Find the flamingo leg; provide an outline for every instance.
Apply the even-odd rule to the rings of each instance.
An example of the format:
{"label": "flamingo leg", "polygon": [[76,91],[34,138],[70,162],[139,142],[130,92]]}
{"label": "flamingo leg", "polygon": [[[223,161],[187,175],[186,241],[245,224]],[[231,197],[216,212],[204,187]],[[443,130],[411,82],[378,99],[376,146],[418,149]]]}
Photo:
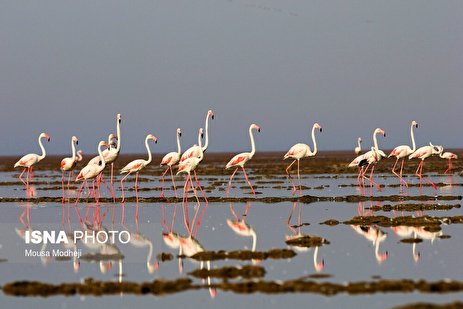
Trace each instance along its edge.
{"label": "flamingo leg", "polygon": [[422,176],[422,171],[424,164],[424,160],[421,162],[423,162],[421,167],[420,174],[422,178],[423,179],[427,182],[436,190],[437,190],[437,186],[431,181],[427,178]]}
{"label": "flamingo leg", "polygon": [[[191,186],[192,189],[194,194],[197,201],[196,209],[194,217],[193,217],[191,225],[194,226],[196,221],[197,216],[201,205],[200,204],[199,197],[198,199],[197,193],[192,181],[191,181],[190,182]],[[190,235],[188,236],[191,236],[191,232],[193,231],[190,231]],[[196,229],[196,234],[197,232],[197,227]],[[191,180],[191,176],[190,177],[190,181]]]}
{"label": "flamingo leg", "polygon": [[244,166],[242,166],[242,169],[247,182],[249,185],[251,189],[254,196],[255,198],[255,192],[252,186],[252,185],[249,180],[247,176],[246,172],[244,168]]}
{"label": "flamingo leg", "polygon": [[295,159],[285,170],[287,174],[293,188],[292,194],[294,195],[295,194],[297,190],[296,188],[293,180],[290,173],[290,169],[291,167],[297,160]]}
{"label": "flamingo leg", "polygon": [[75,203],[75,205],[77,205],[79,201],[83,188],[84,184],[88,181],[85,179],[82,183],[78,192],[77,197]]}
{"label": "flamingo leg", "polygon": [[[24,168],[20,175],[19,176],[20,181],[26,186],[27,189],[27,183],[23,180],[22,176],[26,171],[28,168]],[[26,175],[27,177],[27,174]]]}
{"label": "flamingo leg", "polygon": [[67,195],[69,200],[70,183],[71,179],[71,178],[73,174],[72,169],[68,174],[68,178],[67,189],[68,194]]}
{"label": "flamingo leg", "polygon": [[167,225],[165,213],[165,206],[163,203],[161,206],[162,222],[162,224],[167,231],[170,232],[169,227]]}
{"label": "flamingo leg", "polygon": [[231,183],[234,176],[238,169],[238,167],[237,167],[232,174],[229,181],[228,188],[226,194],[227,198],[229,195],[230,190],[231,186]]}
{"label": "flamingo leg", "polygon": [[300,196],[302,196],[302,190],[300,176],[300,160],[297,160],[298,176],[298,183],[300,192]]}
{"label": "flamingo leg", "polygon": [[449,173],[452,168],[452,164],[451,159],[448,159],[448,168],[444,171],[444,175],[445,174]]}
{"label": "flamingo leg", "polygon": [[138,178],[139,172],[137,172],[135,178],[135,186],[136,202],[136,211],[135,216],[136,222],[138,225],[138,215],[139,211],[138,198]]}
{"label": "flamingo leg", "polygon": [[191,231],[189,223],[188,208],[187,201],[188,203],[188,196],[190,175],[188,173],[188,175],[185,182],[184,189],[183,200],[182,204],[184,216],[184,223],[186,227],[189,234],[190,235],[191,235]]}
{"label": "flamingo leg", "polygon": [[[109,193],[110,193],[112,198],[113,198],[113,202],[115,203],[115,199],[114,190],[111,190],[108,185],[105,181],[103,177],[102,178],[102,174],[99,175],[101,175],[100,178],[101,182],[103,182],[103,183],[107,189]],[[114,188],[114,185],[113,186]]]}
{"label": "flamingo leg", "polygon": [[401,180],[401,176],[399,176],[395,170],[396,167],[399,160],[399,159],[397,156],[396,159],[392,169],[392,173],[397,177],[399,178],[400,187],[401,189],[402,184]]}
{"label": "flamingo leg", "polygon": [[207,197],[206,196],[201,186],[197,177],[196,170],[192,171],[194,172],[194,175],[195,181],[202,194],[203,198],[204,198],[206,203],[208,203]]}
{"label": "flamingo leg", "polygon": [[170,168],[170,166],[168,166],[168,167],[162,175],[161,180],[162,185],[162,189],[160,197],[163,198],[165,196],[164,193],[164,178]]}
{"label": "flamingo leg", "polygon": [[403,157],[401,164],[400,175],[400,179],[404,184],[407,188],[409,187],[407,182],[403,179],[402,175],[403,171],[404,161],[405,160]]}
{"label": "flamingo leg", "polygon": [[124,203],[125,199],[124,194],[124,182],[127,177],[132,173],[130,172],[128,172],[126,176],[124,176],[121,180],[121,190],[122,194],[121,192],[122,198],[121,203]]}
{"label": "flamingo leg", "polygon": [[64,173],[66,172],[62,171],[62,177],[61,181],[62,185],[62,204],[64,204],[65,196],[64,181]]}
{"label": "flamingo leg", "polygon": [[172,168],[173,167],[169,166],[171,176],[172,184],[173,184],[175,197],[177,198],[177,193],[176,186],[173,173]]}

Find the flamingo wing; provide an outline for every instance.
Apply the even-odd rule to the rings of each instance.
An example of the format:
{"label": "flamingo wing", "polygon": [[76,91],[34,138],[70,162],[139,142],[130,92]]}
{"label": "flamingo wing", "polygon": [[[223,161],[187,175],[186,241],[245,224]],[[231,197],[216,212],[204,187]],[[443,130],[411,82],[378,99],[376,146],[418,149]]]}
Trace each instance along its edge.
{"label": "flamingo wing", "polygon": [[146,161],[142,159],[139,159],[132,161],[129,163],[123,168],[122,168],[120,172],[121,174],[129,172],[135,172],[140,170],[146,166],[145,162]]}
{"label": "flamingo wing", "polygon": [[249,153],[241,153],[236,155],[227,163],[226,168],[228,168],[234,166],[243,166],[249,159]]}
{"label": "flamingo wing", "polygon": [[31,153],[24,156],[17,161],[14,166],[15,167],[21,166],[22,167],[29,167],[33,165],[38,162],[38,155],[36,154]]}

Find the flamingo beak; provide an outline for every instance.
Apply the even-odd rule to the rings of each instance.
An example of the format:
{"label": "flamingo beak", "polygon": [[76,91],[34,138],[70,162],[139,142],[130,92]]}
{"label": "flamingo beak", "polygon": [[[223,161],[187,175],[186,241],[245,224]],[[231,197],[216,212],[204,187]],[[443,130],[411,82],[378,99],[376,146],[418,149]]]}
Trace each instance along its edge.
{"label": "flamingo beak", "polygon": [[182,132],[179,132],[179,136],[180,138],[182,134],[180,133]]}
{"label": "flamingo beak", "polygon": [[214,115],[213,113],[211,117],[213,120],[215,116]]}
{"label": "flamingo beak", "polygon": [[78,145],[78,139],[76,142],[76,145]]}
{"label": "flamingo beak", "polygon": [[319,131],[322,132],[322,128],[320,126]]}
{"label": "flamingo beak", "polygon": [[261,132],[261,128],[259,126],[257,130],[259,132]]}

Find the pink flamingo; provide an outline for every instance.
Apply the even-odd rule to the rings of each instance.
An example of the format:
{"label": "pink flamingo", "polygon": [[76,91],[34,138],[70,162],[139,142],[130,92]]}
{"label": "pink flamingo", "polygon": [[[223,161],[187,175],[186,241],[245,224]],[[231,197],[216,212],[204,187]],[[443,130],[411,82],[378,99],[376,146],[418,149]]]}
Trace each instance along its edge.
{"label": "pink flamingo", "polygon": [[422,160],[419,164],[415,173],[415,175],[419,177],[420,181],[420,195],[422,192],[422,179],[423,179],[430,184],[436,190],[437,190],[437,186],[431,181],[427,178],[422,176],[422,171],[425,159],[433,155],[440,155],[443,149],[444,148],[441,148],[437,147],[437,151],[435,146],[430,143],[430,145],[429,146],[425,146],[418,148],[415,152],[410,155],[409,154],[409,159],[418,158]]}
{"label": "pink flamingo", "polygon": [[313,153],[310,148],[307,144],[301,143],[296,144],[290,148],[288,152],[284,156],[284,160],[288,158],[294,159],[292,163],[286,168],[286,173],[287,173],[293,187],[292,195],[294,195],[297,191],[294,183],[290,174],[290,169],[293,164],[297,161],[298,175],[298,183],[300,192],[300,196],[302,196],[302,190],[300,178],[300,162],[299,162],[301,158],[315,156],[317,152],[317,145],[315,137],[315,130],[318,129],[321,133],[322,131],[321,127],[318,123],[314,123],[312,130],[312,138],[314,150]]}
{"label": "pink flamingo", "polygon": [[[194,225],[200,206],[200,202],[191,178],[191,171],[194,171],[199,164],[203,158],[203,153],[201,145],[201,138],[203,134],[203,129],[200,127],[198,135],[199,146],[200,152],[199,157],[194,156],[187,159],[179,163],[179,168],[177,174],[183,173],[187,173],[187,177],[185,181],[182,203],[184,211],[184,218],[185,224],[191,235],[192,232],[189,226],[187,210],[185,206],[188,202],[189,183],[190,184],[197,202],[197,208],[194,217],[192,221],[192,225]],[[208,202],[206,198],[206,203]]]}
{"label": "pink flamingo", "polygon": [[181,135],[181,129],[177,127],[176,136],[178,152],[170,152],[163,157],[160,166],[167,165],[168,168],[166,170],[162,175],[162,191],[160,197],[164,197],[164,178],[167,172],[170,170],[172,183],[174,188],[175,197],[177,197],[177,194],[175,182],[172,170],[172,166],[178,163],[180,159],[181,149],[180,139]]}
{"label": "pink flamingo", "polygon": [[[102,153],[104,158],[105,158],[105,163],[107,163],[106,157],[107,158],[108,156],[112,145],[113,146],[115,147],[117,144],[118,143],[114,140],[118,140],[117,135],[111,133],[111,134],[108,135],[108,144],[110,145],[110,149],[104,149]],[[99,155],[97,155],[91,159],[87,164],[99,164],[100,160],[100,159]]]}
{"label": "pink flamingo", "polygon": [[[458,159],[458,158],[457,154],[450,152],[444,152],[439,155],[441,159],[442,158],[448,160],[448,167],[444,172],[444,174],[446,174],[450,172],[452,168],[452,164],[451,160],[454,159]],[[443,152],[443,149],[442,150]]]}
{"label": "pink flamingo", "polygon": [[[373,165],[370,175],[369,182],[370,180],[370,194],[372,190],[371,188],[373,184],[376,186],[379,191],[381,191],[380,186],[375,182],[373,180],[374,164],[380,161],[382,157],[386,157],[385,153],[379,149],[377,138],[376,134],[382,134],[385,138],[386,134],[381,128],[376,128],[373,133],[373,137],[374,145],[371,150],[362,155],[355,158],[349,165],[349,167],[359,166],[358,182],[360,187],[362,186],[360,183],[360,176],[363,179],[367,179],[365,175],[369,167]],[[367,168],[363,169],[364,165]]]}
{"label": "pink flamingo", "polygon": [[208,123],[209,117],[214,120],[214,114],[212,110],[208,110],[207,115],[206,113],[205,128],[205,143],[203,147],[199,146],[199,143],[194,145],[186,150],[182,155],[179,161],[183,161],[191,157],[199,157],[200,155],[200,151],[205,152],[207,152],[206,151],[208,147]]}
{"label": "pink flamingo", "polygon": [[[42,160],[46,157],[46,151],[42,143],[41,138],[45,138],[49,141],[51,140],[50,136],[46,133],[41,133],[38,138],[38,142],[42,152],[42,154],[40,155],[33,153],[26,154],[15,163],[14,168],[18,167],[22,167],[24,168],[22,172],[19,176],[19,178],[26,187],[26,191],[30,190],[29,189],[29,176],[33,169],[33,166]],[[27,169],[26,181],[23,180],[22,176]]]}
{"label": "pink flamingo", "polygon": [[[100,141],[98,145],[98,151],[100,159],[100,164],[89,164],[84,167],[77,176],[75,181],[83,180],[82,184],[78,192],[77,198],[75,204],[76,206],[78,202],[84,185],[86,183],[88,188],[88,180],[92,178],[93,187],[92,191],[97,204],[98,200],[95,194],[94,185],[95,181],[105,168],[105,162],[102,153],[101,147],[104,146],[108,148],[110,146],[104,141]],[[98,190],[99,192],[99,179],[97,182]]]}
{"label": "pink flamingo", "polygon": [[254,196],[255,196],[255,192],[247,176],[244,166],[247,161],[251,160],[255,153],[255,146],[254,137],[251,129],[256,129],[258,133],[262,130],[260,128],[257,124],[251,124],[249,128],[249,134],[252,148],[251,152],[245,152],[235,155],[226,165],[226,170],[232,167],[236,167],[230,178],[226,195],[228,198],[229,194],[232,180],[239,167],[241,167],[243,171],[245,178],[251,189]]}
{"label": "pink flamingo", "polygon": [[356,155],[359,155],[360,154],[362,150],[361,149],[362,138],[360,137],[358,137],[357,143],[358,143],[357,147],[355,147],[354,151]]}
{"label": "pink flamingo", "polygon": [[[411,139],[412,143],[412,147],[411,149],[408,145],[404,145],[398,146],[392,150],[392,151],[388,157],[396,157],[396,160],[392,169],[392,173],[398,177],[400,181],[400,185],[402,186],[402,181],[408,189],[408,185],[406,181],[402,178],[402,174],[405,157],[406,157],[412,154],[416,150],[416,146],[415,141],[413,128],[418,128],[418,124],[414,119],[411,123],[410,130]],[[400,171],[399,175],[395,170],[397,164],[400,159],[402,159]]]}
{"label": "pink flamingo", "polygon": [[[145,146],[147,150],[148,154],[148,160],[140,159],[134,160],[129,163],[121,169],[120,174],[128,173],[121,179],[122,201],[120,202],[124,203],[125,199],[124,194],[124,182],[127,177],[132,173],[136,173],[135,180],[135,184],[136,200],[138,204],[138,177],[139,171],[146,167],[152,160],[152,156],[150,148],[148,142],[150,139],[157,143],[157,138],[151,134],[148,134],[145,139]],[[139,214],[136,214],[137,219]]]}
{"label": "pink flamingo", "polygon": [[77,163],[76,150],[75,146],[78,144],[78,140],[76,136],[72,136],[71,140],[72,156],[73,157],[67,157],[63,159],[62,160],[60,164],[60,168],[62,172],[62,191],[63,195],[62,200],[64,202],[65,189],[64,188],[64,175],[67,170],[68,172],[68,185],[67,187],[69,191],[70,184],[70,180],[72,171],[75,167]]}

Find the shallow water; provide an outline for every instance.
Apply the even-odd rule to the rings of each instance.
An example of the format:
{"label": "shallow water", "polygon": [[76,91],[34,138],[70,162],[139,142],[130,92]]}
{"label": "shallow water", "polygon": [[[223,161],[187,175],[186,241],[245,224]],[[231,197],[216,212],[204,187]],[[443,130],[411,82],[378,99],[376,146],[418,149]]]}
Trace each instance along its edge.
{"label": "shallow water", "polygon": [[[201,247],[187,247],[194,251],[244,250],[266,252],[272,249],[292,249],[296,254],[293,258],[256,260],[216,260],[209,263],[212,269],[228,266],[251,265],[264,267],[266,273],[264,278],[253,280],[285,281],[303,278],[320,282],[340,283],[365,281],[372,282],[382,279],[423,279],[427,281],[438,281],[444,279],[463,281],[459,258],[463,252],[459,237],[463,226],[449,219],[462,215],[460,208],[463,178],[456,174],[448,176],[433,172],[429,175],[431,180],[441,184],[437,191],[426,185],[421,195],[417,186],[400,193],[397,178],[384,171],[374,178],[383,186],[382,193],[373,188],[373,197],[366,190],[365,201],[354,202],[338,201],[329,198],[361,195],[355,173],[326,174],[309,172],[301,174],[305,195],[320,197],[320,201],[305,203],[295,200],[270,203],[252,198],[243,177],[238,174],[230,195],[236,199],[219,199],[206,205],[201,198],[200,225],[191,230]],[[108,295],[99,297],[78,295],[69,297],[53,296],[47,298],[3,296],[1,303],[19,308],[33,305],[39,308],[51,306],[76,307],[81,305],[128,307],[134,304],[167,306],[204,307],[281,307],[287,304],[335,308],[342,306],[366,306],[374,308],[387,308],[417,302],[448,303],[462,298],[463,292],[442,294],[432,293],[405,292],[350,295],[343,293],[327,297],[316,293],[240,294],[216,289],[216,297],[211,297],[211,290],[207,288],[208,280],[203,281],[187,274],[201,266],[199,262],[187,257],[179,258],[179,253],[189,256],[191,252],[179,252],[179,247],[168,246],[161,234],[171,232],[187,237],[189,230],[185,223],[181,200],[167,203],[160,199],[148,203],[142,199],[160,195],[160,168],[153,168],[140,176],[138,222],[136,218],[137,205],[133,200],[133,179],[126,182],[126,194],[130,202],[120,203],[119,183],[116,184],[117,203],[111,203],[108,191],[102,187],[102,197],[108,198],[97,206],[94,202],[81,201],[74,209],[76,188],[68,192],[72,198],[63,202],[44,202],[43,197],[61,197],[61,173],[48,170],[35,171],[34,197],[27,201],[25,191],[16,178],[19,173],[9,170],[0,171],[0,197],[5,198],[18,197],[22,200],[1,203],[2,213],[0,220],[0,260],[0,285],[22,280],[39,281],[46,283],[77,283],[90,276],[96,280],[119,282],[144,282],[162,278],[172,280],[184,277],[205,288],[160,296]],[[24,249],[43,250],[64,249],[63,244],[26,244],[22,236],[26,230],[62,230],[69,232],[88,229],[88,225],[79,225],[77,211],[82,218],[88,209],[88,224],[102,224],[99,228],[129,232],[134,242],[125,244],[116,242],[116,246],[87,246],[79,241],[76,246],[85,256],[94,258],[68,259],[25,257]],[[430,231],[418,226],[385,227],[380,223],[367,226],[353,225],[342,223],[356,217],[385,216],[392,219],[405,217],[420,218],[425,216],[441,218],[438,228]],[[249,175],[259,197],[291,197],[291,188],[284,174],[259,175],[250,163]],[[219,175],[213,171],[208,175],[201,174],[200,180],[209,198],[223,198],[230,173]],[[287,245],[285,240],[303,235],[320,236],[329,242],[319,247],[299,247]],[[395,211],[377,207],[409,205],[433,206],[433,210]],[[375,197],[399,195],[402,201],[376,201]],[[191,199],[188,205],[190,222],[193,217],[196,203]],[[241,235],[231,228],[233,222],[247,223],[241,225]],[[160,253],[173,254],[172,260],[160,261]],[[167,196],[174,196],[169,183],[166,178]],[[407,200],[418,196],[430,196],[424,201]],[[337,225],[319,224],[332,219],[339,221]],[[405,243],[400,240],[420,238],[421,242]],[[223,279],[211,278],[210,284],[220,284]],[[112,260],[100,259],[106,254],[115,254]],[[182,186],[184,177],[177,176],[177,184]],[[408,176],[407,181],[417,183],[415,176]],[[453,205],[451,209],[441,209],[441,205]],[[209,163],[207,170],[212,170],[215,163]],[[441,200],[441,196],[447,196],[450,200]],[[245,279],[230,279],[239,283]]]}

